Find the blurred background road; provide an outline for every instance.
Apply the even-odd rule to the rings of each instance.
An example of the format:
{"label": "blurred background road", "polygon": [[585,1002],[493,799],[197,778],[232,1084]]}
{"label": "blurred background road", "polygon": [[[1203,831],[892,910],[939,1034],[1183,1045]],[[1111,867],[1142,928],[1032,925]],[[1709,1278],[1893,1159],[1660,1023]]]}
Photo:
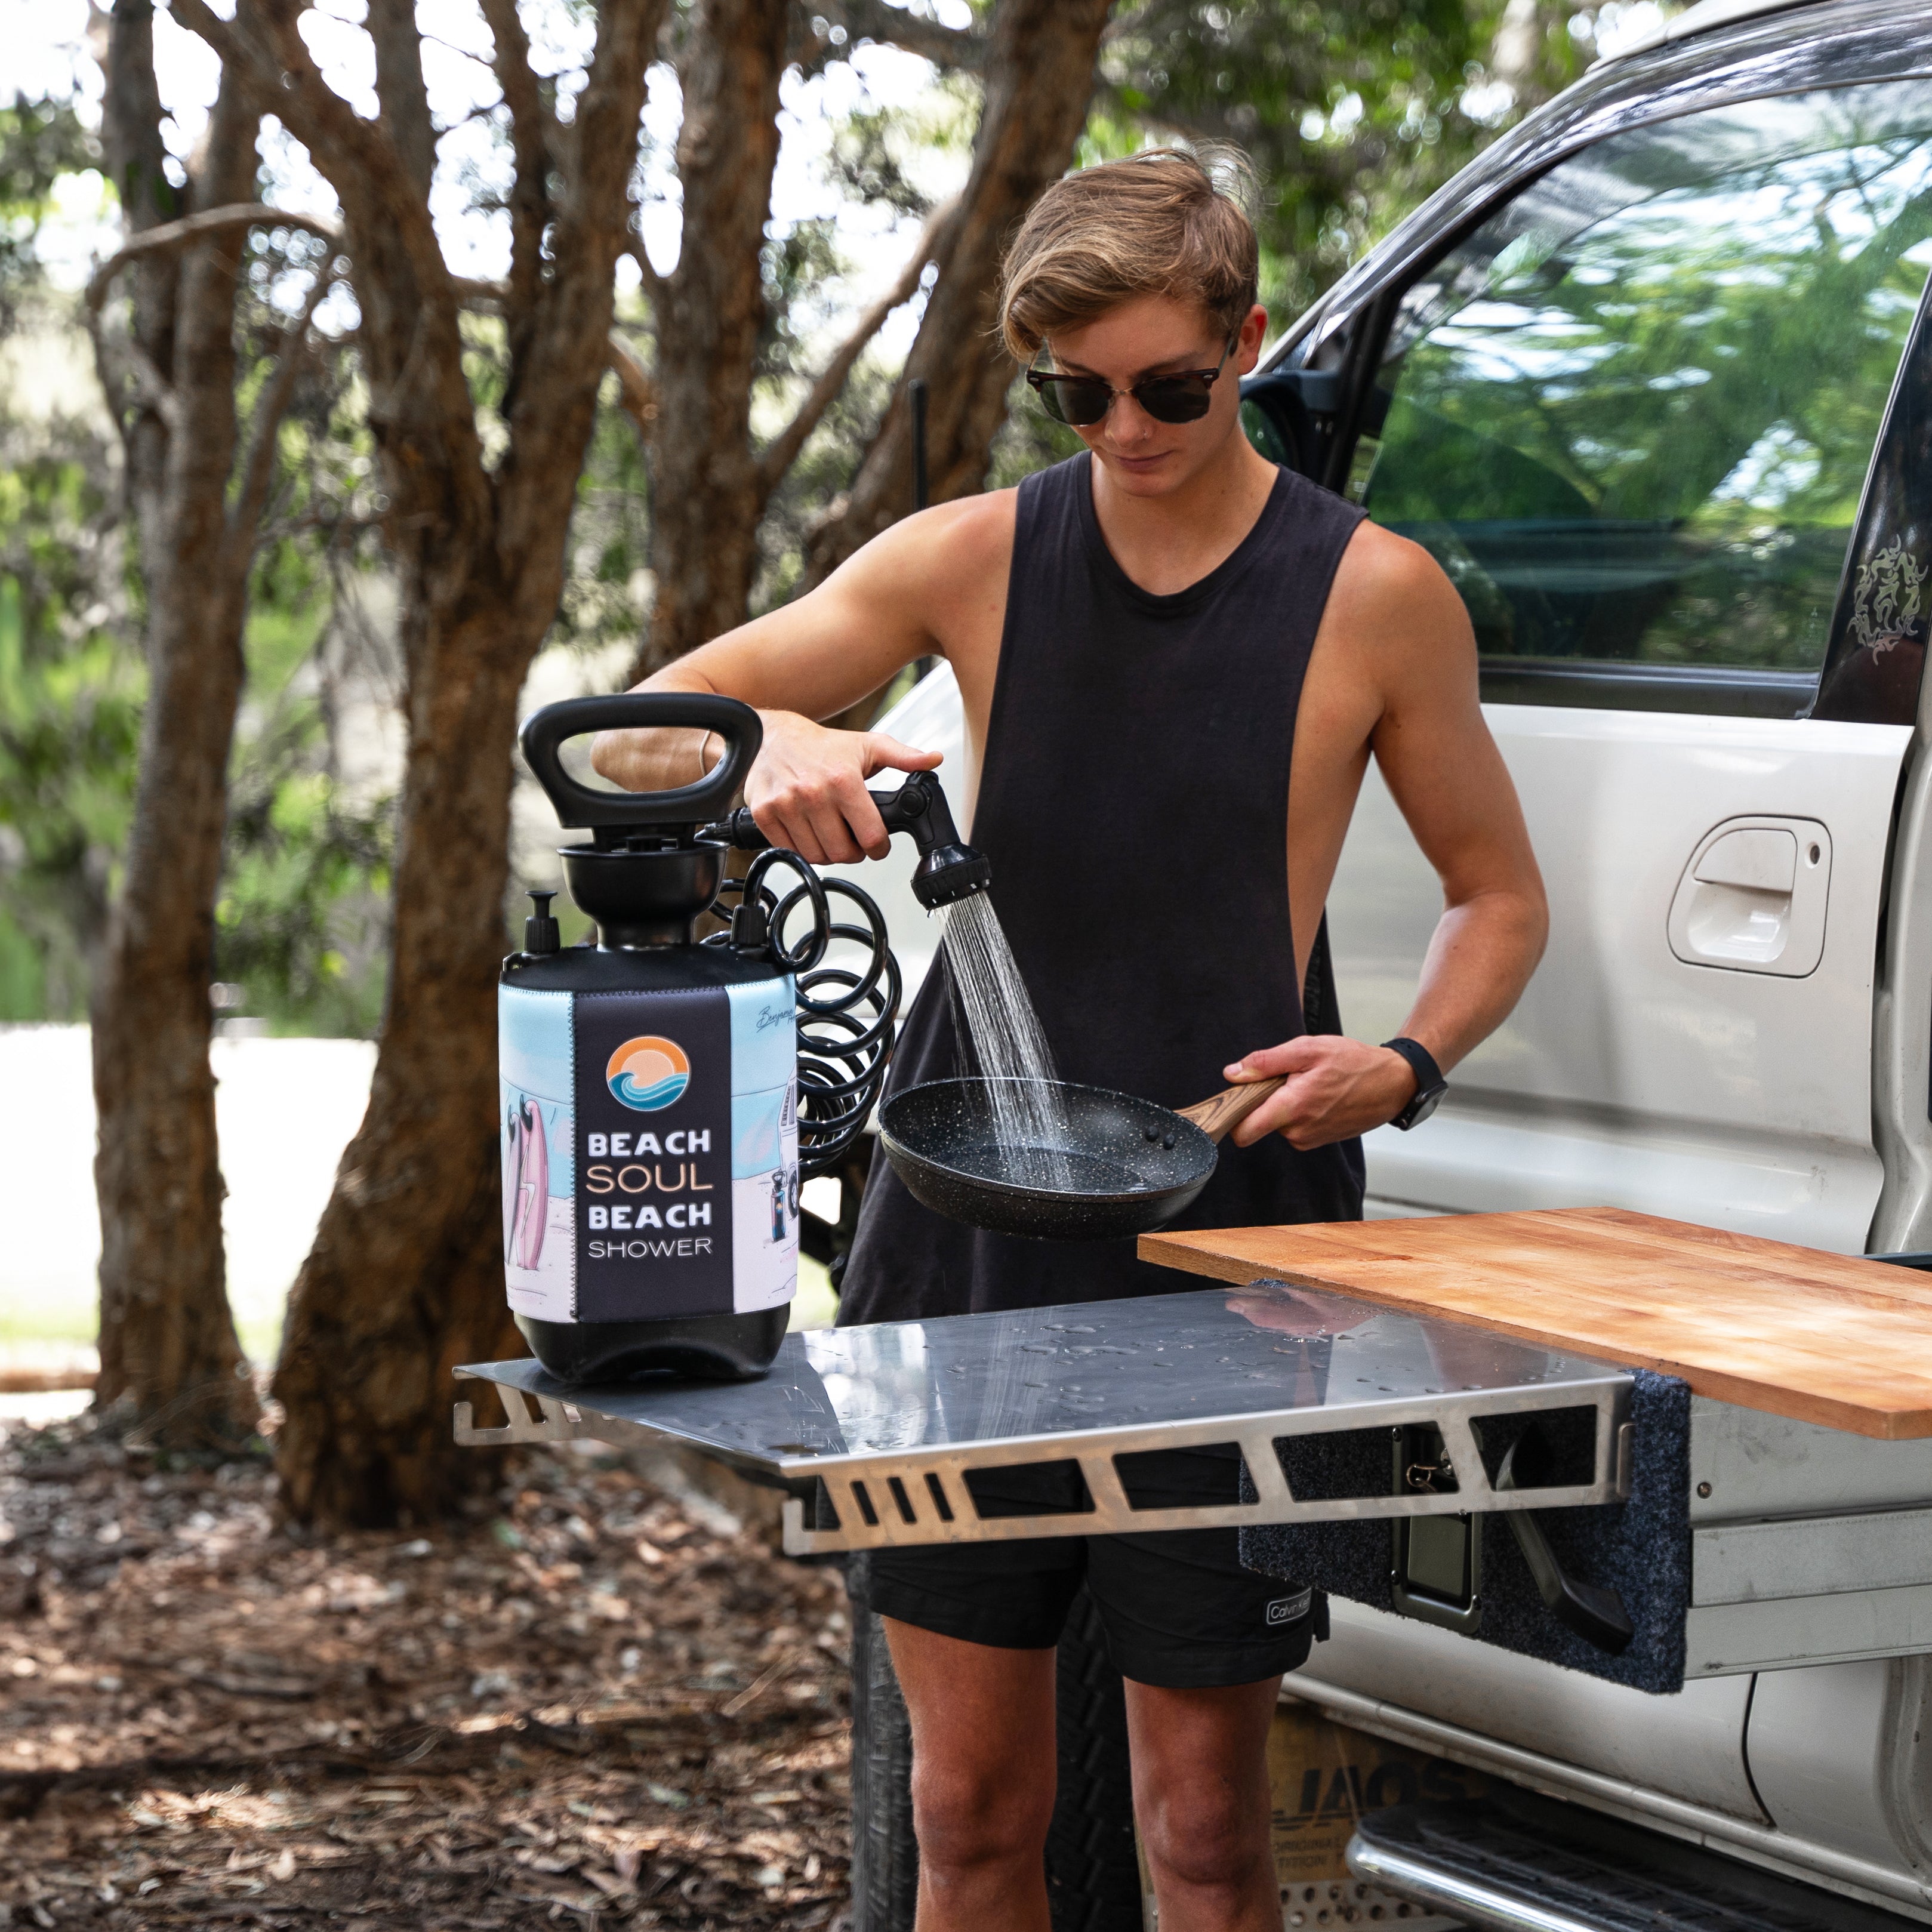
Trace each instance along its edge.
{"label": "blurred background road", "polygon": [[[374,1041],[341,1038],[221,1037],[212,1046],[223,1171],[228,1191],[224,1214],[229,1296],[243,1346],[259,1367],[272,1364],[279,1340],[284,1300],[310,1242],[344,1148],[361,1122],[376,1051]],[[92,1171],[95,1132],[88,1030],[82,1025],[0,1026],[0,1367],[91,1368],[94,1359],[100,1232]],[[88,1398],[80,1390],[0,1395],[0,1414],[40,1422],[78,1412]],[[803,1262],[794,1326],[829,1322],[835,1306],[821,1268]]]}

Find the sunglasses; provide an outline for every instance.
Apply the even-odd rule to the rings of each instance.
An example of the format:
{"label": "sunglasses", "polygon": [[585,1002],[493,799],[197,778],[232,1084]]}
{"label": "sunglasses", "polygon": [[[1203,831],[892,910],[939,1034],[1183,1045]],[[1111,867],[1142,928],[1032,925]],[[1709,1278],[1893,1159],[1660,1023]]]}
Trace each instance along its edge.
{"label": "sunglasses", "polygon": [[1184,424],[1199,420],[1208,412],[1214,385],[1234,348],[1236,338],[1231,336],[1216,367],[1146,376],[1124,391],[1114,389],[1104,378],[1070,375],[1030,368],[1025,376],[1048,414],[1060,423],[1077,428],[1091,426],[1104,420],[1116,395],[1127,394],[1153,419],[1166,424]]}

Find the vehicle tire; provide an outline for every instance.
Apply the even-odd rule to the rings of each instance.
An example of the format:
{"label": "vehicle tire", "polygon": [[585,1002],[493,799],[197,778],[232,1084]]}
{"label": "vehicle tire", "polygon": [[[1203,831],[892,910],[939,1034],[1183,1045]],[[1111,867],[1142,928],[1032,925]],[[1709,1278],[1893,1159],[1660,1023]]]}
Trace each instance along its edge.
{"label": "vehicle tire", "polygon": [[911,1743],[908,1719],[880,1617],[854,1602],[851,1659],[851,1760],[852,1838],[850,1932],[914,1932],[918,1879],[918,1856],[913,1822],[910,1790]]}
{"label": "vehicle tire", "polygon": [[1144,1920],[1133,1816],[1127,1728],[1123,1682],[1108,1657],[1096,1608],[1084,1587],[1074,1600],[1058,1649],[1057,1673],[1058,1788],[1045,1858],[1053,1932],[1142,1932]]}
{"label": "vehicle tire", "polygon": [[[1096,1610],[1084,1588],[1075,1600],[1059,1649],[1057,1676],[1058,1794],[1045,1856],[1053,1932],[1141,1932],[1143,1922],[1133,1823],[1124,1689],[1107,1657]],[[879,1618],[854,1605],[851,1776],[853,1817],[850,1932],[914,1932],[919,1862],[910,1802],[910,1729]]]}

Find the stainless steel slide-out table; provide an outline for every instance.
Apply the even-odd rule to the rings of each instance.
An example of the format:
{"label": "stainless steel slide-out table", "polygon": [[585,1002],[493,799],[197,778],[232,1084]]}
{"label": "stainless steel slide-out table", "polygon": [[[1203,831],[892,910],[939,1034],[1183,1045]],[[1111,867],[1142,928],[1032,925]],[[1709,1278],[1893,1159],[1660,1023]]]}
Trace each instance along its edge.
{"label": "stainless steel slide-out table", "polygon": [[[596,1439],[614,1445],[676,1443],[786,1491],[784,1548],[798,1556],[886,1546],[1286,1522],[1570,1507],[1614,1501],[1628,1490],[1630,1376],[1604,1364],[1328,1292],[1262,1286],[793,1334],[762,1380],[715,1384],[666,1377],[620,1386],[569,1388],[530,1359],[468,1366],[458,1376],[496,1384],[510,1419],[506,1427],[477,1427],[469,1401],[456,1406],[456,1439],[475,1445]],[[1381,1493],[1295,1494],[1276,1445],[1297,1438],[1378,1431],[1385,1441],[1418,1425],[1438,1430],[1454,1488],[1384,1482]],[[1577,1408],[1596,1412],[1589,1480],[1558,1487],[1498,1490],[1490,1481],[1478,1440],[1484,1418]],[[1135,1456],[1149,1450],[1220,1444],[1240,1448],[1254,1501],[1184,1509],[1135,1507]],[[1015,1464],[1078,1465],[1070,1512],[1017,1516],[976,1505],[976,1479]]]}

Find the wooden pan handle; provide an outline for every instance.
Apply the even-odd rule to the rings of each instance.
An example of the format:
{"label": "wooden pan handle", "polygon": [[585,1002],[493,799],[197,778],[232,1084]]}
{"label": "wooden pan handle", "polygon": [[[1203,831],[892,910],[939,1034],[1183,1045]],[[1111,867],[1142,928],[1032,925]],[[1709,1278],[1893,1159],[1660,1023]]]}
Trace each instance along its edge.
{"label": "wooden pan handle", "polygon": [[1202,1129],[1211,1142],[1218,1143],[1253,1110],[1284,1084],[1288,1076],[1283,1076],[1229,1088],[1216,1095],[1178,1112]]}

